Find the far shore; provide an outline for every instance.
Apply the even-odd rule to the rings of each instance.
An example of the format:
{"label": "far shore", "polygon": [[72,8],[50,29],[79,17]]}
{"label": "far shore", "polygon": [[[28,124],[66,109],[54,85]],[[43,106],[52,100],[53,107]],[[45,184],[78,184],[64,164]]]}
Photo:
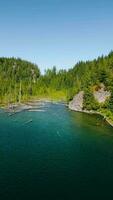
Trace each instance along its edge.
{"label": "far shore", "polygon": [[[8,112],[20,112],[24,110],[28,110],[33,108],[32,107],[36,105],[41,106],[40,104],[47,103],[62,104],[68,106],[67,102],[65,101],[60,100],[56,100],[44,98],[40,99],[31,99],[28,101],[24,101],[20,103],[19,102],[6,104],[1,104],[0,107],[1,108],[7,111]],[[109,125],[113,127],[113,122],[110,122],[112,121],[108,119],[103,113],[91,110],[92,111],[84,110],[74,110],[69,108],[71,111],[84,113],[91,114],[96,114],[102,116],[106,121]],[[21,108],[19,111],[18,108],[21,107]]]}
{"label": "far shore", "polygon": [[38,108],[43,106],[45,102],[46,103],[50,103],[59,104],[67,105],[68,104],[64,101],[58,100],[48,99],[43,98],[41,99],[31,99],[28,101],[22,101],[21,103],[19,102],[5,104],[1,104],[0,107],[2,109],[3,109],[8,112],[13,112],[17,113],[15,112],[20,112],[24,110],[28,110],[34,108],[32,107],[38,106]]}

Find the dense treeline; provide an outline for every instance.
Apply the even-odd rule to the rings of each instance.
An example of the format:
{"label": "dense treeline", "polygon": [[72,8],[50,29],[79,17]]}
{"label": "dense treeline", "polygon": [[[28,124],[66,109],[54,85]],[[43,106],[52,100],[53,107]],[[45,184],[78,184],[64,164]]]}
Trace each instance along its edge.
{"label": "dense treeline", "polygon": [[[73,68],[68,70],[61,70],[57,71],[55,66],[51,69],[46,70],[44,75],[41,75],[38,66],[29,62],[20,59],[10,58],[0,58],[0,103],[9,103],[14,102],[25,101],[31,98],[47,98],[52,99],[63,100],[68,101],[72,99],[75,94],[82,90],[85,92],[84,103],[84,108],[89,110],[94,109],[92,110],[97,110],[101,108],[106,109],[112,112],[113,108],[113,52],[110,52],[108,56],[102,56],[92,61],[80,62],[76,64]],[[101,82],[105,85],[106,89],[110,91],[111,95],[110,99],[103,105],[99,105],[94,98],[93,93],[93,89],[100,87]]]}
{"label": "dense treeline", "polygon": [[27,100],[29,96],[35,95],[36,92],[35,91],[36,88],[34,86],[38,79],[40,75],[40,73],[39,69],[36,65],[26,61],[20,59],[10,58],[0,58],[0,103],[5,103],[18,102],[22,100]]}
{"label": "dense treeline", "polygon": [[40,78],[38,82],[39,86],[39,88],[43,89],[42,93],[44,92],[45,94],[50,92],[50,94],[52,90],[58,92],[62,91],[66,100],[71,100],[76,93],[84,89],[85,93],[92,93],[92,91],[95,87],[99,87],[102,82],[105,85],[106,89],[111,91],[112,94],[113,92],[113,52],[112,52],[107,56],[102,56],[92,61],[80,62],[76,64],[73,68],[68,70],[69,71],[63,70],[56,71],[56,69],[54,66],[52,70],[48,69],[43,76],[40,76]]}

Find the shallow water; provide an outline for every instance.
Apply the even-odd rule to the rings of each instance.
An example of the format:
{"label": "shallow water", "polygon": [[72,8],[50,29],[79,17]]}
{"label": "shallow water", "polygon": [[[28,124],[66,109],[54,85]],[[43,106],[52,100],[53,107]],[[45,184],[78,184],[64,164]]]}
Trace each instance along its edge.
{"label": "shallow water", "polygon": [[11,116],[1,110],[0,111],[0,200],[8,200],[12,199],[25,200],[29,199],[48,200],[62,200],[89,199],[113,199],[113,129],[103,121],[101,117],[95,115],[91,115],[69,111],[64,105],[56,104],[58,105],[47,103],[43,109],[45,112],[24,111]]}

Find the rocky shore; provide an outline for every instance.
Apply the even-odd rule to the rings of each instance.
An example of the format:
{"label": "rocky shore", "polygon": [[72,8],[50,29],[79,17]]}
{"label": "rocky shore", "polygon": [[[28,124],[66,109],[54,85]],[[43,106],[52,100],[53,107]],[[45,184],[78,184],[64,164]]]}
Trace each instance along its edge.
{"label": "rocky shore", "polygon": [[1,109],[2,107],[5,111],[6,112],[10,113],[11,115],[24,111],[35,111],[33,112],[38,111],[36,112],[41,111],[46,111],[44,110],[48,107],[49,103],[60,104],[58,103],[65,105],[67,104],[65,102],[57,101],[50,100],[46,99],[39,99],[37,100],[31,100],[26,102],[20,103],[11,103],[7,105],[2,106]]}
{"label": "rocky shore", "polygon": [[[108,123],[113,127],[113,122],[110,120],[109,120],[107,116],[101,112],[100,111],[88,110],[83,109],[84,92],[85,91],[80,91],[79,93],[75,95],[72,101],[70,101],[68,106],[70,110],[78,112],[81,112],[90,114],[94,114],[101,115],[107,122]],[[94,96],[99,103],[101,103],[105,101],[107,97],[108,98],[110,96],[110,92],[105,91],[104,88],[101,88],[100,90],[94,93]]]}

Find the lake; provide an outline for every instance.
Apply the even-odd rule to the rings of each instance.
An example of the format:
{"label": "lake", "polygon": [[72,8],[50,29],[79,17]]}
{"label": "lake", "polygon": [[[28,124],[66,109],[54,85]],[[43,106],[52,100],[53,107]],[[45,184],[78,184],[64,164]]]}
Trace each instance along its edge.
{"label": "lake", "polygon": [[113,128],[108,125],[100,116],[95,115],[91,115],[69,111],[65,105],[46,103],[43,108],[43,110],[38,112],[34,111],[23,111],[11,116],[2,110],[0,110],[0,200],[29,200],[33,199],[42,200],[63,200],[96,199],[113,199]]}

